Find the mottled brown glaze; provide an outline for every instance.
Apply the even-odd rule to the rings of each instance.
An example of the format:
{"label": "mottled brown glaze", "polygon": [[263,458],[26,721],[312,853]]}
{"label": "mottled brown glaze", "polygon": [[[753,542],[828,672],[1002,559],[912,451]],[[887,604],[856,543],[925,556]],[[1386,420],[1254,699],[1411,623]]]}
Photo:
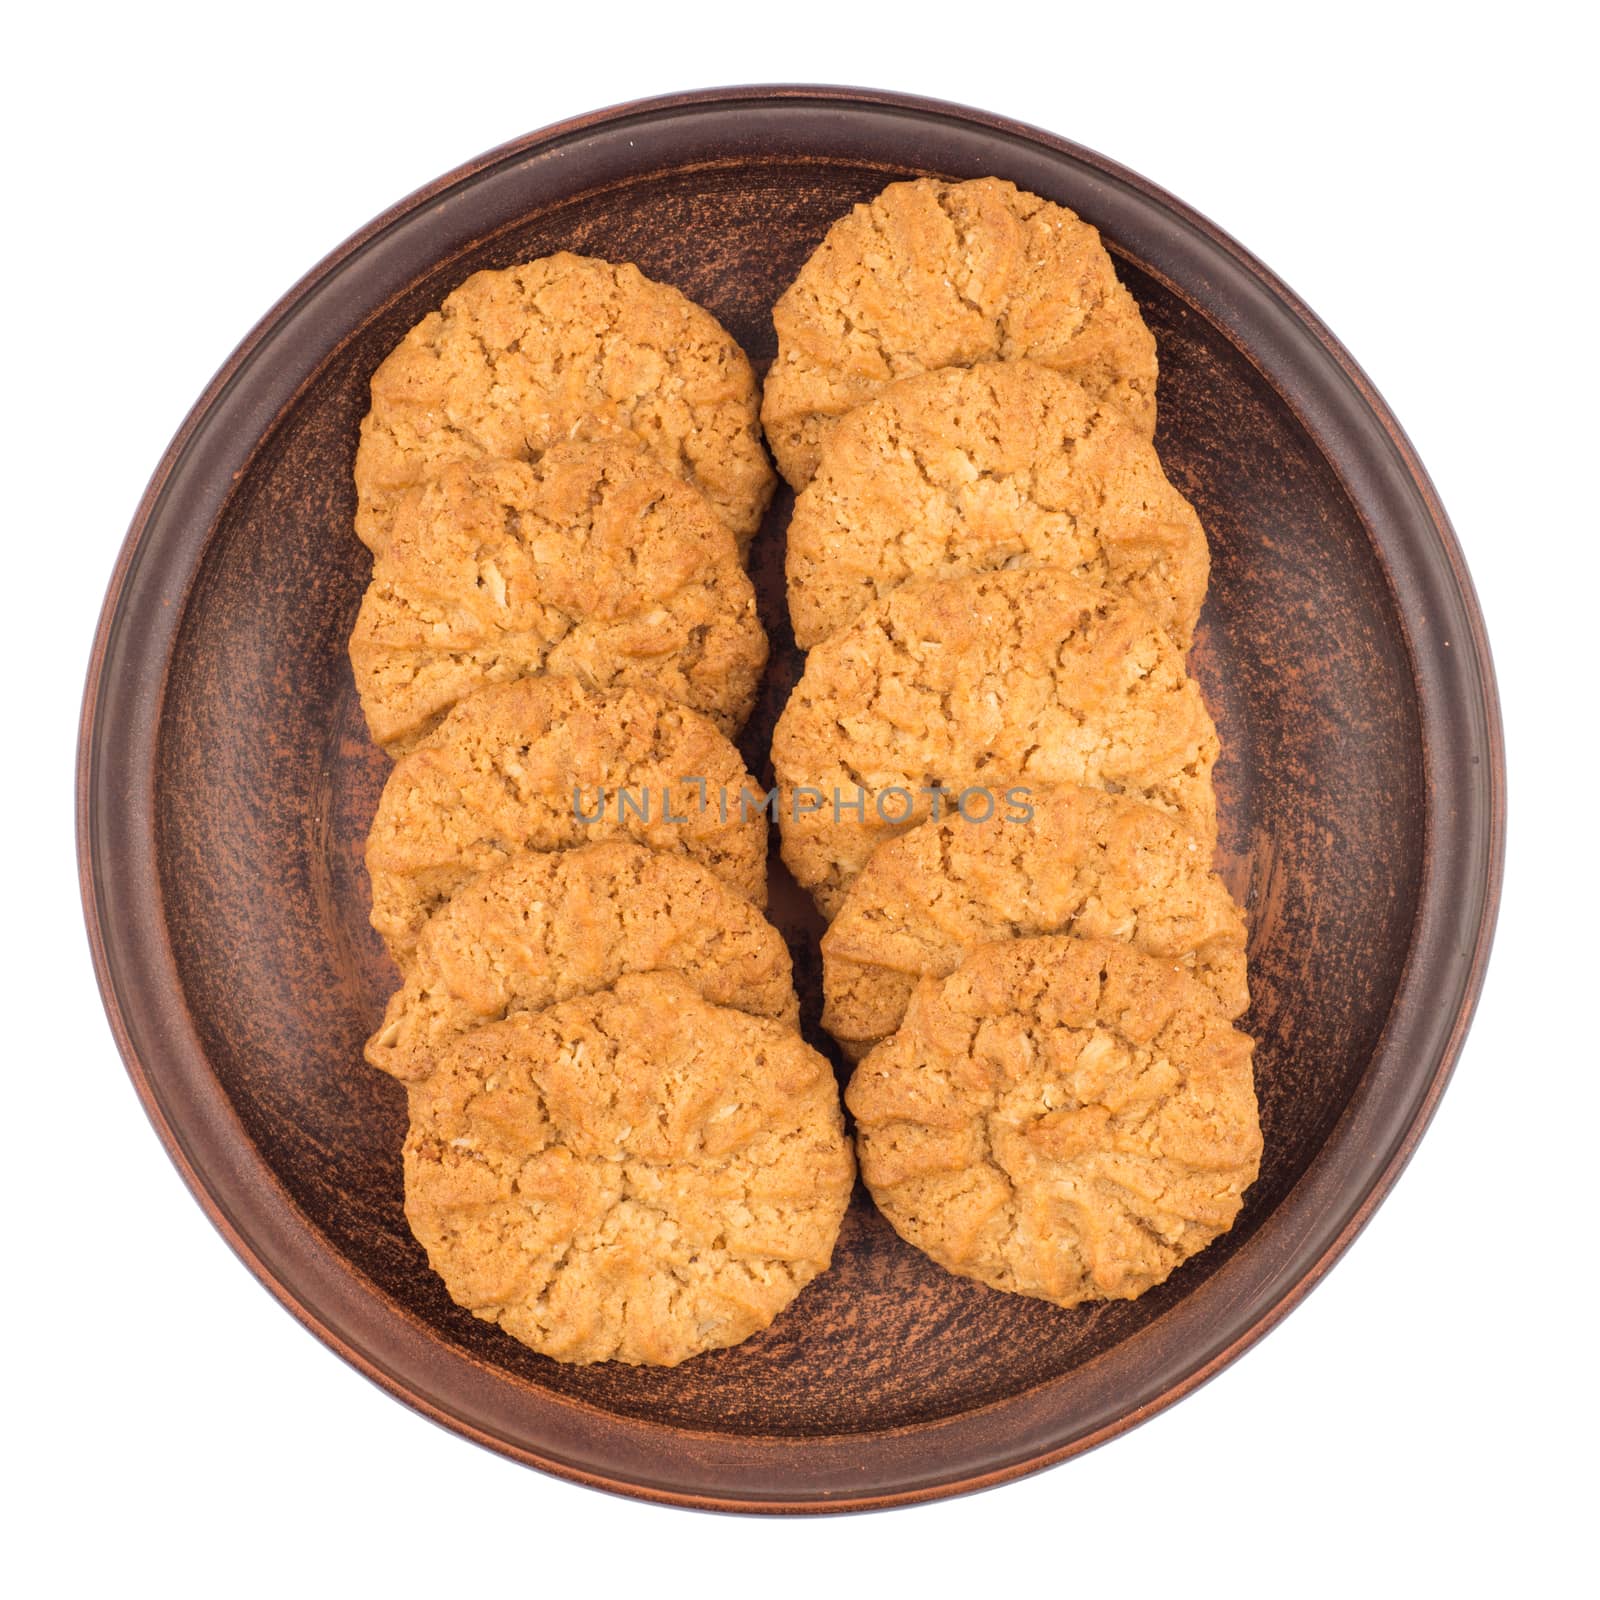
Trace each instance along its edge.
{"label": "mottled brown glaze", "polygon": [[[136,1084],[173,1158],[231,1244],[283,1303],[354,1365],[432,1417],[519,1459],[601,1487],[710,1508],[800,1511],[879,1506],[985,1486],[1089,1447],[1182,1395],[1259,1337],[1321,1277],[1393,1182],[1442,1092],[1480,984],[1499,886],[1504,766],[1487,647],[1458,550],[1420,465],[1349,357],[1263,268],[1181,204],[1097,156],[998,118],[872,92],[766,88],[682,97],[593,116],[496,152],[398,206],[315,269],[253,332],[190,416],[140,507],[109,595],[90,671],[81,750],[79,817],[86,911],[107,1008]],[[1160,450],[1172,480],[1198,506],[1213,544],[1213,583],[1192,662],[1226,742],[1219,773],[1224,869],[1247,907],[1266,1161],[1235,1231],[1140,1301],[1063,1311],[957,1280],[902,1244],[858,1193],[831,1271],[761,1338],[671,1371],[556,1366],[451,1304],[405,1225],[401,1205],[402,1091],[359,1058],[395,977],[367,920],[362,841],[389,763],[366,739],[343,649],[371,561],[351,533],[351,463],[370,373],[403,332],[470,272],[564,248],[632,261],[711,308],[763,367],[774,351],[769,307],[835,216],[896,176],[1001,174],[1100,224],[1160,343]],[[743,753],[769,783],[766,742],[799,666],[783,613],[783,494],[752,557],[775,659]],[[808,1035],[821,1046],[818,926],[806,900],[775,864],[771,909],[792,943]]]}

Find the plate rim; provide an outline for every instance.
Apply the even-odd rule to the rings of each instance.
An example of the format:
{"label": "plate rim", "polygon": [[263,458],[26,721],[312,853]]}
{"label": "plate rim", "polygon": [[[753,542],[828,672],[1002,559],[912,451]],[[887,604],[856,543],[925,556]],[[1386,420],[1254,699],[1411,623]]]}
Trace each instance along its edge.
{"label": "plate rim", "polygon": [[[1505,842],[1505,752],[1497,688],[1486,628],[1463,554],[1437,492],[1399,423],[1353,357],[1294,292],[1237,241],[1183,201],[1118,163],[1050,132],[987,111],[900,92],[832,85],[758,84],[654,96],[568,118],[499,145],[408,194],[330,251],[285,292],[246,334],[191,407],[150,478],[118,553],[94,636],[80,715],[76,779],[76,838],[82,903],[96,978],[114,1039],[145,1112],[186,1185],[230,1247],[286,1310],[364,1376],[431,1420],[502,1454],[569,1480],[634,1497],[708,1510],[799,1512],[879,1509],[979,1490],[1052,1465],[1126,1431],[1192,1392],[1277,1326],[1324,1278],[1388,1195],[1427,1129],[1459,1056],[1481,993],[1501,896]],[[1468,636],[1447,663],[1452,674],[1473,676],[1485,764],[1482,791],[1456,828],[1481,866],[1482,878],[1454,1015],[1410,1118],[1343,1223],[1287,1289],[1225,1345],[1153,1397],[1101,1426],[1031,1455],[907,1488],[798,1495],[720,1494],[592,1470],[556,1454],[526,1448],[442,1407],[314,1312],[252,1242],[245,1222],[231,1216],[188,1151],[179,1122],[163,1103],[130,1025],[118,986],[117,953],[129,934],[108,934],[96,803],[103,759],[102,687],[114,634],[123,620],[127,584],[156,509],[196,434],[260,347],[313,291],[373,240],[449,192],[505,162],[624,121],[667,120],[687,112],[746,109],[755,101],[838,104],[966,125],[1062,155],[1129,189],[1227,255],[1321,345],[1350,382],[1386,437],[1408,485],[1419,497],[1434,541],[1432,574],[1457,597]],[[1442,893],[1425,871],[1406,967],[1414,965],[1429,897]],[[855,1437],[926,1437],[941,1421]],[[1406,993],[1405,977],[1372,1058],[1376,1062]],[[1373,538],[1373,549],[1394,589],[1389,553]],[[1423,663],[1407,627],[1414,683]],[[681,1440],[689,1430],[635,1422]],[[561,1397],[576,1413],[613,1414]],[[1396,611],[1405,625],[1412,621],[1396,589]],[[269,420],[251,446],[256,450],[275,424]],[[1430,835],[1424,853],[1431,862],[1436,841]]]}

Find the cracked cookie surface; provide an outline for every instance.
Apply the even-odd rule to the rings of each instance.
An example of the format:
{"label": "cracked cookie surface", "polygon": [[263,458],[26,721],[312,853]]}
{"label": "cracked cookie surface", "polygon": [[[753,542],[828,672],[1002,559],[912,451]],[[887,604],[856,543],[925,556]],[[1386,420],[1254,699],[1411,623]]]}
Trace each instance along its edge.
{"label": "cracked cookie surface", "polygon": [[788,602],[797,645],[809,650],[899,583],[918,577],[951,577],[1000,568],[1053,567],[1123,589],[1153,612],[1181,649],[1188,649],[1205,595],[1210,564],[1206,538],[1195,510],[1168,482],[1152,443],[1103,397],[1092,397],[1078,382],[1033,362],[1015,361],[945,369],[895,382],[831,428],[815,475],[797,499],[787,535]]}
{"label": "cracked cookie surface", "polygon": [[756,427],[758,397],[753,373],[743,351],[713,317],[674,288],[646,279],[635,266],[562,253],[503,270],[476,272],[412,329],[375,372],[355,464],[357,534],[377,554],[388,544],[397,500],[405,490],[432,479],[446,463],[491,458],[532,461],[568,437],[635,433],[661,467],[697,488],[743,546],[756,531],[775,484]]}
{"label": "cracked cookie surface", "polygon": [[466,1033],[446,1050],[433,1077],[410,1093],[412,1123],[404,1153],[407,1219],[455,1301],[546,1356],[572,1363],[606,1361],[671,1366],[707,1350],[734,1345],[766,1327],[830,1261],[855,1172],[831,1067],[789,1027],[708,1004],[680,974],[651,973],[619,978],[613,988]]}
{"label": "cracked cookie surface", "polygon": [[751,902],[687,856],[660,853],[621,838],[570,850],[521,854],[463,887],[423,928],[402,982],[364,1051],[370,1065],[411,1083],[430,1076],[440,1051],[465,1030],[606,988],[629,972],[668,970],[680,973],[711,1003],[798,1025],[789,953],[781,935]]}
{"label": "cracked cookie surface", "polygon": [[348,646],[356,682],[372,738],[392,754],[402,754],[426,735],[455,703],[483,685],[544,672],[572,676],[601,689],[633,685],[650,688],[709,716],[724,732],[737,732],[753,705],[768,650],[753,591],[732,539],[693,488],[659,468],[635,441],[564,443],[534,465],[504,460],[447,465],[436,479],[401,496],[390,542],[377,561]]}
{"label": "cracked cookie surface", "polygon": [[1028,820],[969,823],[957,817],[928,823],[878,846],[822,938],[824,1025],[854,1059],[899,1028],[919,979],[948,977],[971,950],[994,941],[1048,934],[1117,939],[1194,977],[1216,996],[1227,1018],[1239,1016],[1248,1006],[1245,918],[1213,869],[1208,841],[1175,817],[1129,797],[1068,785],[1034,792]]}
{"label": "cracked cookie surface", "polygon": [[1188,820],[1211,848],[1215,841],[1215,801],[1210,774],[1219,750],[1215,729],[1179,652],[1152,616],[1129,597],[1056,571],[1041,569],[912,582],[895,589],[814,650],[776,726],[772,745],[784,861],[826,916],[832,916],[878,842],[933,817],[934,791],[987,790],[995,815],[1012,814],[1004,797],[1012,790],[1067,783],[1130,793]]}
{"label": "cracked cookie surface", "polygon": [[798,490],[813,476],[823,440],[837,418],[867,401],[887,382],[926,371],[993,360],[1031,359],[1076,378],[1091,394],[1116,405],[1146,438],[1155,433],[1156,345],[1094,229],[1069,210],[992,177],[955,183],[932,179],[896,183],[834,224],[773,310],[779,349],[763,387],[762,422],[782,474]]}
{"label": "cracked cookie surface", "polygon": [[847,1090],[864,1181],[896,1232],[949,1270],[999,1289],[1071,1306],[1089,1299],[1134,1299],[1234,1225],[1244,1192],[1257,1176],[1262,1147],[1252,1075],[1252,1041],[1229,1025],[1215,996],[1195,981],[1119,942],[1048,937],[982,946],[948,978],[923,980],[899,1031],[862,1060]]}
{"label": "cracked cookie surface", "polygon": [[427,919],[466,883],[524,850],[549,851],[620,837],[695,860],[759,907],[765,903],[767,862],[766,816],[737,806],[740,793],[757,793],[737,751],[708,719],[647,689],[599,692],[572,678],[542,675],[482,689],[457,704],[422,744],[398,761],[386,784],[367,840],[366,863],[372,888],[372,921],[398,964],[405,966]]}

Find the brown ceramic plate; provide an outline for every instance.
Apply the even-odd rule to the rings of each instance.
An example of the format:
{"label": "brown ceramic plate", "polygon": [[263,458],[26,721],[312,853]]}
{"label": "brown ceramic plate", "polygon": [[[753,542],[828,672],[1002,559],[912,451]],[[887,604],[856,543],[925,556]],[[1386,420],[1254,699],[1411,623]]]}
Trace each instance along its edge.
{"label": "brown ceramic plate", "polygon": [[[320,263],[249,335],[196,405],[150,482],[113,577],[89,672],[81,745],[78,836],[89,933],[113,1030],[153,1122],[196,1196],[245,1262],[296,1316],[363,1373],[432,1418],[515,1458],[596,1486],[689,1505],[761,1511],[876,1507],[987,1486],[1086,1449],[1180,1398],[1261,1336],[1321,1278],[1392,1185],[1435,1107],[1469,1022],[1489,944],[1502,860],[1503,758],[1483,624],[1445,514],[1399,428],[1347,354],[1279,281],[1203,218],[1133,174],[1060,139],[986,114],[871,91],[765,88],[674,97],[581,118],[487,155],[398,205]],[[388,763],[366,740],[343,650],[370,564],[352,533],[351,461],[371,371],[404,331],[471,272],[566,248],[634,262],[712,309],[763,365],[775,348],[768,310],[832,220],[895,177],[997,174],[1074,208],[1101,228],[1160,343],[1160,453],[1203,516],[1213,545],[1213,583],[1193,664],[1226,739],[1220,780],[1225,866],[1248,911],[1266,1161],[1235,1231],[1140,1300],[1066,1312],[952,1278],[902,1244],[858,1195],[831,1271],[764,1336],[672,1371],[562,1368],[452,1306],[404,1224],[401,1200],[402,1091],[361,1064],[360,1049],[394,979],[368,923],[361,843]],[[776,663],[745,748],[756,765],[798,666],[781,605],[785,495],[774,507],[755,557]],[[816,929],[785,882],[773,902],[793,942],[811,1036],[819,1039]]]}

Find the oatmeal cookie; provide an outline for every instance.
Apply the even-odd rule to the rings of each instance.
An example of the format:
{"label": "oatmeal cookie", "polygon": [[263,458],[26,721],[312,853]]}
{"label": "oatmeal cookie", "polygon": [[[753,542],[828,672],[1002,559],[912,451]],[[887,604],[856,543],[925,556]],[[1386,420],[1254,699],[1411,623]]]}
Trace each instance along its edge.
{"label": "oatmeal cookie", "polygon": [[526,849],[551,851],[620,836],[695,860],[758,906],[766,904],[766,815],[738,798],[758,793],[734,747],[707,719],[644,688],[600,692],[575,679],[542,675],[484,688],[460,702],[426,740],[398,763],[389,777],[367,840],[366,861],[374,898],[371,919],[398,964],[405,966],[426,920],[468,881]]}
{"label": "oatmeal cookie", "polygon": [[355,464],[358,535],[378,554],[387,546],[397,502],[405,491],[432,479],[448,463],[492,458],[537,461],[551,446],[574,436],[599,437],[626,431],[639,437],[660,466],[698,489],[743,547],[758,527],[775,482],[760,443],[755,378],[743,351],[713,317],[674,288],[648,280],[633,266],[562,253],[506,269],[475,273],[411,330],[375,373]]}
{"label": "oatmeal cookie", "polygon": [[1146,438],[1155,433],[1156,345],[1094,229],[1069,210],[992,177],[954,183],[933,179],[896,183],[834,224],[773,310],[779,349],[765,382],[761,418],[780,469],[792,486],[802,488],[816,468],[822,442],[836,419],[872,398],[885,383],[921,372],[994,360],[1031,359],[1076,378],[1093,397],[1113,403]]}
{"label": "oatmeal cookie", "polygon": [[468,1032],[444,1051],[434,1077],[411,1091],[412,1124],[404,1150],[406,1218],[455,1301],[537,1351],[571,1364],[603,1361],[672,1366],[702,1352],[738,1343],[765,1328],[828,1265],[852,1188],[853,1166],[831,1068],[792,1028],[707,1003],[680,974],[663,972],[621,977],[612,988]]}
{"label": "oatmeal cookie", "polygon": [[1206,537],[1193,507],[1168,482],[1152,443],[1103,397],[1093,397],[1072,379],[1030,361],[949,368],[896,382],[832,427],[815,476],[797,499],[787,536],[788,603],[797,645],[809,650],[899,583],[918,577],[951,577],[984,570],[1046,566],[1121,587],[1149,609],[1183,651],[1188,649],[1205,595],[1210,564]]}
{"label": "oatmeal cookie", "polygon": [[902,1237],[951,1271],[999,1289],[1071,1306],[1086,1300],[1136,1298],[1230,1228],[1258,1171],[1262,1147],[1252,1075],[1252,1040],[1231,1028],[1215,995],[1194,980],[1120,942],[1045,937],[980,946],[950,977],[920,983],[901,1029],[862,1060],[847,1091],[864,1179],[881,1209]]}
{"label": "oatmeal cookie", "polygon": [[812,652],[773,734],[772,757],[778,783],[783,858],[826,915],[831,916],[878,843],[951,807],[973,820],[1019,813],[1012,793],[1064,782],[1132,794],[1192,823],[1209,849],[1215,843],[1215,800],[1210,777],[1219,743],[1198,689],[1185,673],[1182,656],[1152,616],[1129,597],[1058,571],[1041,569],[912,582],[892,591]]}
{"label": "oatmeal cookie", "polygon": [[401,987],[391,998],[381,1024],[365,1046],[368,1063],[405,1082],[428,1078],[440,1052],[452,1038],[473,1027],[610,987],[624,973],[665,969],[681,973],[709,1002],[796,1025],[798,1013],[789,955],[782,937],[751,902],[692,860],[618,839],[564,851],[520,854],[465,886],[423,927]]}
{"label": "oatmeal cookie", "polygon": [[600,690],[629,685],[651,688],[710,717],[726,733],[736,732],[752,707],[768,651],[752,587],[729,534],[693,489],[658,467],[636,444],[617,440],[560,445],[534,465],[501,460],[447,465],[435,480],[400,497],[391,542],[378,559],[350,641],[350,658],[371,734],[392,755],[411,749],[461,698],[486,685],[543,672],[577,677]]}
{"label": "oatmeal cookie", "polygon": [[1175,817],[1128,796],[1064,785],[1033,792],[1027,820],[968,823],[958,817],[925,824],[877,847],[822,939],[824,1024],[854,1060],[899,1027],[919,979],[948,977],[970,950],[991,942],[1046,933],[1115,938],[1194,977],[1214,993],[1230,1020],[1248,1007],[1245,919],[1212,867],[1208,842]]}

